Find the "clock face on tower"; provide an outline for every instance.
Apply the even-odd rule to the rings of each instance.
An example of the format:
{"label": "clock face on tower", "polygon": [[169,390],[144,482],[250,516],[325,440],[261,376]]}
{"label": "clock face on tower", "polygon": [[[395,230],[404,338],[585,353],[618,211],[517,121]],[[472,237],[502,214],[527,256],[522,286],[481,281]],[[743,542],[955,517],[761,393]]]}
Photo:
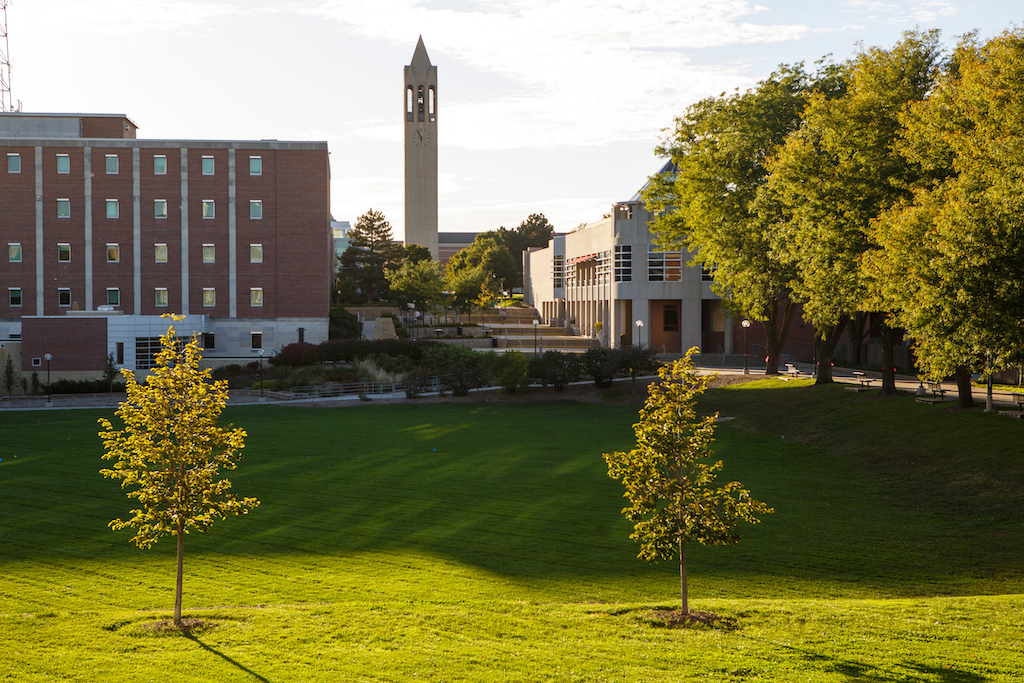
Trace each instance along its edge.
{"label": "clock face on tower", "polygon": [[414,146],[425,147],[429,145],[431,141],[430,132],[424,128],[417,128],[411,134],[411,141]]}

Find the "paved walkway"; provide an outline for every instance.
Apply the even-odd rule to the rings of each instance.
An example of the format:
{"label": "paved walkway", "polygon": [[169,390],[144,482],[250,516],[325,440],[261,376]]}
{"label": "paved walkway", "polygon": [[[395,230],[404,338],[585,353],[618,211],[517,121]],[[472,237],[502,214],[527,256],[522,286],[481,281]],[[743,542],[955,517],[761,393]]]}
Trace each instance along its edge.
{"label": "paved walkway", "polygon": [[[53,395],[52,406],[48,407],[46,397],[0,397],[0,411],[58,410],[115,407],[124,398],[124,394],[94,394],[80,395]],[[316,401],[320,403],[335,401],[358,401],[360,397],[354,395],[342,397],[299,399],[280,401],[270,397],[266,397],[266,403],[296,404]],[[832,371],[835,382],[860,387],[860,380],[853,370],[836,366]],[[899,392],[915,393],[921,383],[915,376],[897,374],[896,387]],[[245,393],[231,393],[228,405],[252,404],[262,402],[257,394],[246,389]],[[701,373],[744,374],[741,366],[697,367]],[[1017,405],[1006,392],[998,392],[993,395],[995,408],[1017,408]],[[799,372],[798,379],[811,379],[814,367],[809,363],[794,363]],[[944,382],[940,384],[946,391],[946,401],[955,403],[957,396],[956,382]],[[863,375],[877,380],[866,394],[877,392],[881,383],[881,372],[864,371]],[[986,398],[985,387],[974,387],[972,395],[976,403],[984,405]],[[378,398],[405,399],[404,391]],[[749,375],[765,375],[764,369],[750,369]]]}

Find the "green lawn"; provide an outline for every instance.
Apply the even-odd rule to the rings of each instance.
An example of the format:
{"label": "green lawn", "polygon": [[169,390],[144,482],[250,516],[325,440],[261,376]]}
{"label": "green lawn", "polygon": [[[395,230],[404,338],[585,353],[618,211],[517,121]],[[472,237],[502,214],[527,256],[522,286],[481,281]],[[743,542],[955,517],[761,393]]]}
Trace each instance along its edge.
{"label": "green lawn", "polygon": [[1019,680],[1023,674],[1024,484],[1019,445],[1024,424],[979,411],[951,412],[904,398],[884,400],[791,382],[763,382],[709,392],[702,405],[737,419],[721,424],[716,449],[726,462],[725,476],[738,479],[777,510],[734,547],[689,550],[691,605],[737,618],[737,631],[657,628],[643,619],[650,609],[675,605],[679,581],[673,564],[651,565],[636,559],[618,483],[607,478],[602,452],[630,447],[636,408],[565,403],[362,406],[331,410],[268,406],[232,407],[226,418],[249,431],[244,461],[231,477],[237,491],[264,502],[252,513],[186,539],[185,612],[219,624],[191,638],[151,635],[143,625],[168,616],[173,599],[173,543],[167,538],[149,552],[128,545],[129,532],[110,532],[105,524],[130,508],[116,482],[102,479],[96,410],[0,414],[0,680],[523,681],[932,681],[943,683]]}

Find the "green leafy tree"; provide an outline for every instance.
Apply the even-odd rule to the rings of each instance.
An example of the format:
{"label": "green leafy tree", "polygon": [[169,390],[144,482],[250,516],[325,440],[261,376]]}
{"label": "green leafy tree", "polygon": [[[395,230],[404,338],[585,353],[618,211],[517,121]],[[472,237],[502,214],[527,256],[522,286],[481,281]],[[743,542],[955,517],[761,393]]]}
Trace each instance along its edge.
{"label": "green leafy tree", "polygon": [[543,214],[531,214],[527,219],[523,221],[513,230],[509,230],[503,227],[498,231],[501,238],[508,250],[515,267],[516,274],[514,278],[505,282],[505,288],[523,287],[523,254],[529,247],[546,247],[554,234],[554,227]]}
{"label": "green leafy tree", "polygon": [[688,615],[686,544],[733,544],[739,541],[738,522],[760,523],[757,515],[772,513],[772,509],[756,499],[737,480],[718,487],[715,481],[723,467],[722,461],[709,462],[717,414],[701,418],[696,415],[695,400],[708,386],[712,376],[698,376],[693,370],[691,356],[699,350],[694,346],[685,357],[659,369],[660,383],[650,384],[648,399],[634,428],[637,444],[632,451],[604,454],[611,478],[622,480],[629,503],[621,512],[636,525],[630,537],[642,545],[638,557],[650,562],[679,557],[681,614]]}
{"label": "green leafy tree", "polygon": [[418,311],[428,311],[442,303],[444,284],[441,272],[437,263],[430,260],[422,260],[417,262],[406,261],[399,269],[388,272],[387,277],[390,284],[393,297],[402,305],[413,303]]}
{"label": "green leafy tree", "polygon": [[425,246],[414,244],[405,244],[404,251],[402,260],[403,264],[412,263],[414,264],[419,262],[432,260],[432,256],[429,249]]}
{"label": "green leafy tree", "polygon": [[103,375],[105,380],[108,385],[108,390],[112,392],[114,382],[119,374],[114,353],[109,353],[107,356]]}
{"label": "green leafy tree", "polygon": [[105,418],[99,419],[105,451],[102,459],[115,461],[112,468],[100,470],[105,477],[121,480],[121,488],[129,488],[128,497],[138,501],[139,506],[128,520],[114,519],[109,526],[115,530],[133,528],[137,534],[130,540],[141,548],[149,548],[165,535],[175,535],[177,539],[177,558],[174,624],[181,629],[184,535],[191,530],[206,532],[217,518],[246,513],[260,503],[254,498],[236,499],[228,479],[218,479],[220,468],[234,469],[244,444],[245,430],[216,425],[227,398],[227,380],[211,381],[210,371],[200,369],[201,352],[196,337],[182,346],[172,325],[161,339],[161,350],[156,357],[156,367],[143,384],[139,384],[130,371],[122,370],[126,380],[127,397],[115,413],[124,425],[118,430]]}
{"label": "green leafy tree", "polygon": [[793,267],[777,258],[770,244],[777,218],[757,211],[754,205],[758,190],[769,178],[767,163],[783,144],[787,136],[799,126],[808,91],[815,88],[825,91],[835,89],[835,80],[829,73],[814,80],[799,66],[785,66],[748,92],[706,99],[693,105],[678,118],[668,140],[656,150],[659,155],[671,158],[672,166],[665,172],[652,178],[643,195],[647,208],[656,216],[650,228],[665,249],[685,247],[694,254],[692,263],[715,273],[712,287],[735,312],[762,323],[766,329],[767,374],[777,374],[779,361],[794,311],[790,288],[795,275]]}
{"label": "green leafy tree", "polygon": [[956,375],[961,405],[971,405],[970,372],[988,372],[987,355],[997,364],[1020,361],[1024,347],[1024,332],[1019,321],[1024,305],[1024,238],[1024,91],[1024,30],[1014,28],[980,45],[975,36],[964,37],[940,75],[930,97],[908,109],[903,118],[906,129],[898,150],[928,172],[917,187],[912,201],[892,209],[878,222],[876,237],[882,248],[868,260],[883,286],[883,296],[894,307],[896,320],[915,338],[915,351],[922,373],[934,379]]}
{"label": "green leafy tree", "polygon": [[471,315],[473,308],[479,300],[484,289],[484,273],[478,269],[466,269],[454,272],[449,268],[445,278],[445,283],[452,308],[462,314]]}
{"label": "green leafy tree", "polygon": [[386,298],[388,282],[385,275],[388,270],[398,267],[405,253],[404,247],[394,242],[390,225],[381,212],[371,210],[358,218],[355,225],[349,233],[350,245],[340,258],[344,273],[343,277],[350,276],[357,282],[368,303],[376,298]]}
{"label": "green leafy tree", "polygon": [[17,378],[17,374],[14,367],[14,363],[11,356],[7,356],[3,376],[3,381],[4,387],[8,394],[11,395],[16,384]]}
{"label": "green leafy tree", "polygon": [[[912,102],[922,101],[931,89],[940,52],[938,31],[905,33],[893,49],[869,48],[840,67],[848,86],[840,97],[822,92],[810,94],[800,129],[791,134],[770,167],[771,177],[762,190],[764,204],[772,215],[784,214],[772,236],[773,252],[797,271],[793,283],[794,296],[802,303],[804,317],[817,329],[818,383],[831,382],[831,360],[833,348],[845,327],[856,319],[857,313],[881,305],[873,293],[873,282],[861,265],[864,254],[878,247],[872,237],[873,223],[884,210],[911,198],[911,189],[921,173],[918,166],[893,149],[902,132],[899,115]],[[895,394],[891,328],[884,327],[889,362],[883,364],[883,393]],[[860,336],[854,327],[850,338]]]}

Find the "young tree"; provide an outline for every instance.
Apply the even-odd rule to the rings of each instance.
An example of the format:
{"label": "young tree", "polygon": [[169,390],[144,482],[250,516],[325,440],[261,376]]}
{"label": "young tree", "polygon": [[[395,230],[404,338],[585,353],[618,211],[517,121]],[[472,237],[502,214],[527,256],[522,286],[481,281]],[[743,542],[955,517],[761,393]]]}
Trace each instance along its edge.
{"label": "young tree", "polygon": [[130,371],[124,370],[127,398],[115,412],[125,427],[117,431],[108,419],[99,419],[105,451],[102,459],[115,461],[112,468],[100,470],[105,477],[121,480],[121,488],[133,488],[126,494],[140,505],[127,520],[115,519],[108,525],[113,529],[133,528],[137,531],[131,541],[141,548],[149,548],[163,536],[173,534],[177,536],[177,557],[174,625],[181,629],[181,614],[184,536],[191,529],[206,532],[217,518],[246,513],[260,503],[254,498],[236,499],[228,479],[218,479],[220,468],[235,469],[246,434],[241,428],[217,427],[217,420],[227,400],[227,380],[211,382],[210,371],[200,369],[201,352],[196,337],[182,346],[172,325],[161,339],[162,350],[156,355],[156,367],[144,385],[138,383]]}
{"label": "young tree", "polygon": [[426,311],[434,307],[441,301],[444,283],[437,263],[428,259],[415,262],[406,262],[398,269],[387,272],[387,276],[394,297],[401,304],[413,303],[419,311]]}
{"label": "young tree", "polygon": [[3,374],[3,381],[4,387],[8,394],[11,395],[16,384],[17,373],[16,373],[12,357],[8,355]]}
{"label": "young tree", "polygon": [[760,522],[756,515],[773,512],[766,504],[751,497],[737,480],[716,488],[716,479],[723,466],[722,460],[709,463],[717,414],[702,418],[697,417],[694,403],[697,396],[704,392],[712,378],[698,376],[693,369],[691,358],[699,350],[694,346],[685,357],[659,369],[660,382],[649,385],[649,396],[634,428],[638,445],[631,451],[605,454],[610,476],[623,481],[630,504],[621,511],[635,526],[630,538],[642,544],[638,557],[650,562],[679,556],[681,616],[689,614],[685,551],[687,543],[714,544],[733,544],[739,541],[736,525],[740,520],[755,524]]}

